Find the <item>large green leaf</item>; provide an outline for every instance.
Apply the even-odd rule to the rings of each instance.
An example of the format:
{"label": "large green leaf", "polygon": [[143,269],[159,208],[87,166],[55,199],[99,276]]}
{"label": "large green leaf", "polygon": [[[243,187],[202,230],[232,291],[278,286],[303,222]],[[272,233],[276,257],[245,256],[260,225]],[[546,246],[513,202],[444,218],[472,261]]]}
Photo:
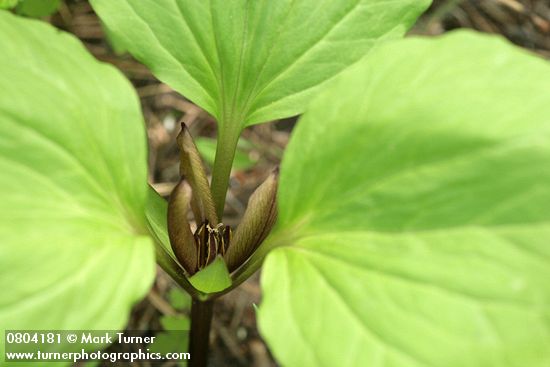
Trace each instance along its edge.
{"label": "large green leaf", "polygon": [[144,214],[146,195],[146,139],[138,100],[130,84],[112,67],[98,63],[76,39],[42,22],[22,19],[0,11],[0,91],[0,253],[0,324],[2,329],[116,329],[124,326],[132,305],[146,293],[154,277],[155,264],[153,247],[147,235]]}
{"label": "large green leaf", "polygon": [[214,115],[221,124],[229,124],[239,129],[247,125],[301,113],[316,87],[365,55],[380,39],[402,35],[428,5],[430,0],[260,0],[214,0],[206,1],[184,0],[91,0],[92,5],[101,18],[131,53],[149,67],[157,77]]}
{"label": "large green leaf", "polygon": [[282,164],[279,196],[280,220],[270,243],[284,245],[268,255],[262,279],[264,298],[259,314],[260,328],[277,358],[286,366],[459,367],[541,367],[550,365],[550,108],[550,64],[516,49],[501,39],[464,32],[433,40],[409,39],[381,47],[371,54],[368,61],[350,71],[314,102],[297,126]]}

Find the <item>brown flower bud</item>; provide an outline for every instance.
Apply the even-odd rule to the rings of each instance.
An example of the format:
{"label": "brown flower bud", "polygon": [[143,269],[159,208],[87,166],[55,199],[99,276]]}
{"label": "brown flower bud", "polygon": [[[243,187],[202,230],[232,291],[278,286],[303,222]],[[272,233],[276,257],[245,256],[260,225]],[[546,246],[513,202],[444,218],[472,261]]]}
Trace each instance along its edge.
{"label": "brown flower bud", "polygon": [[171,193],[168,205],[168,231],[171,247],[176,257],[185,270],[191,275],[197,271],[198,267],[198,262],[194,236],[191,231],[189,223],[187,219],[191,197],[191,189],[182,179]]}
{"label": "brown flower bud", "polygon": [[189,183],[192,189],[192,207],[197,223],[207,220],[211,223],[218,223],[214,203],[212,198],[208,180],[205,171],[200,155],[192,138],[185,124],[182,121],[181,126],[182,129],[177,138],[177,142],[180,148],[180,173]]}
{"label": "brown flower bud", "polygon": [[278,183],[278,169],[276,169],[256,190],[249,199],[248,205],[241,222],[237,228],[231,243],[224,258],[230,272],[234,271],[247,260],[269,234],[276,220],[277,214],[277,209],[276,198]]}
{"label": "brown flower bud", "polygon": [[[234,271],[244,263],[268,235],[275,222],[277,214],[276,198],[278,182],[278,170],[275,170],[253,194],[250,199],[241,223],[238,227],[234,235],[230,227],[218,222],[209,185],[200,155],[186,126],[182,122],[182,130],[178,136],[177,141],[181,151],[180,158],[180,171],[182,178],[180,182],[174,189],[169,200],[168,215],[168,231],[172,248],[179,262],[185,269],[189,275],[193,275],[213,262],[218,255],[223,257],[230,272]],[[187,218],[187,214],[191,205],[198,227],[192,234]]]}

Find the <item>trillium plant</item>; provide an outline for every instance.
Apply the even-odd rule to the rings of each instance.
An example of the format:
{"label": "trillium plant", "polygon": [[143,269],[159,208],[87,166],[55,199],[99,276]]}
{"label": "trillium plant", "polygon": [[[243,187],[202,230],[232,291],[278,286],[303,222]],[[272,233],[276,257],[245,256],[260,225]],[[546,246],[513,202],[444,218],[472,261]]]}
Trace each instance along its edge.
{"label": "trillium plant", "polygon": [[[178,139],[181,178],[167,202],[147,184],[145,127],[135,90],[119,71],[94,59],[76,38],[41,21],[25,19],[4,10],[0,12],[0,133],[0,324],[3,330],[123,330],[132,306],[149,292],[158,263],[191,297],[190,366],[206,366],[213,301],[239,286],[261,267],[262,300],[256,312],[259,330],[278,362],[284,366],[469,367],[548,367],[550,360],[550,64],[496,36],[460,30],[440,37],[402,37],[431,2],[427,0],[207,0],[90,0],[92,6],[114,39],[165,83],[211,114],[218,121],[217,146],[210,182],[189,130],[183,124]],[[224,204],[237,143],[244,127],[301,114],[281,162],[252,196],[240,224],[233,229],[223,223]]]}

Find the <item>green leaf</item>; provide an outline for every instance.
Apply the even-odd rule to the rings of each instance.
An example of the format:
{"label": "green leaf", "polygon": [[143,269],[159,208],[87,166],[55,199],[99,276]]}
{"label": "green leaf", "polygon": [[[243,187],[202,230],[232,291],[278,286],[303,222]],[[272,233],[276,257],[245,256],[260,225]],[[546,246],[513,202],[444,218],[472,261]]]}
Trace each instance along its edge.
{"label": "green leaf", "polygon": [[372,53],[367,61],[348,72],[312,104],[295,129],[281,168],[278,227],[268,242],[284,245],[267,256],[262,282],[264,294],[259,313],[260,329],[278,360],[286,366],[513,367],[541,367],[550,365],[550,210],[550,64],[495,38],[462,31],[439,39],[412,39],[384,45]]}
{"label": "green leaf", "polygon": [[[170,353],[179,353],[187,351],[188,339],[188,335],[182,332],[167,332],[158,334],[155,338],[155,342],[151,345],[148,348],[151,353],[160,353],[164,355]],[[185,361],[177,361],[177,366],[185,365]]]}
{"label": "green leaf", "polygon": [[101,26],[104,32],[105,36],[105,38],[111,48],[115,53],[115,54],[119,56],[124,55],[127,51],[122,43],[113,32],[111,32],[107,26],[102,22],[101,21]]}
{"label": "green leaf", "polygon": [[212,293],[222,291],[231,286],[232,282],[226,265],[224,261],[221,257],[218,257],[210,264],[189,278],[189,282],[198,290],[205,293]]}
{"label": "green leaf", "polygon": [[173,288],[169,291],[168,295],[168,299],[171,305],[175,308],[180,310],[185,309],[190,309],[191,303],[191,297],[185,292],[178,288]]}
{"label": "green leaf", "polygon": [[31,17],[39,18],[47,16],[54,14],[58,10],[62,0],[21,0],[17,6],[16,11],[19,14]]}
{"label": "green leaf", "polygon": [[92,0],[91,4],[102,19],[131,53],[150,68],[157,77],[215,116],[220,124],[231,130],[239,130],[248,125],[301,113],[318,86],[363,57],[380,39],[402,36],[416,18],[429,4],[430,0],[402,0],[398,1],[376,0],[280,0],[276,1],[220,0],[203,1],[183,0],[120,0]]}
{"label": "green leaf", "polygon": [[19,0],[0,0],[0,9],[10,9],[14,7],[18,4]]}
{"label": "green leaf", "polygon": [[173,352],[187,352],[187,350],[189,335],[188,331],[190,327],[190,321],[188,317],[184,316],[164,316],[159,320],[165,331],[156,335],[155,338],[154,343],[148,346],[150,352],[166,354]]}
{"label": "green leaf", "polygon": [[[244,139],[240,139],[237,145],[237,149],[235,153],[233,164],[233,169],[240,170],[245,170],[250,168],[254,166],[257,160],[251,158],[248,153],[246,147],[247,143]],[[202,137],[200,137],[195,139],[195,143],[204,160],[211,166],[214,164],[217,143],[215,139]]]}
{"label": "green leaf", "polygon": [[176,258],[170,245],[167,229],[167,201],[161,196],[150,186],[147,192],[147,199],[145,213],[147,220],[149,232],[153,238],[155,238],[157,244],[176,262]]}
{"label": "green leaf", "polygon": [[160,321],[162,326],[163,326],[164,330],[169,331],[182,331],[189,330],[190,324],[190,319],[185,316],[163,316]]}
{"label": "green leaf", "polygon": [[[144,235],[146,228],[144,214],[147,187],[146,138],[138,99],[129,82],[114,68],[98,62],[91,56],[77,39],[42,22],[20,18],[6,12],[0,12],[0,91],[0,206],[0,288],[4,290],[0,302],[0,324],[2,329],[46,330],[51,329],[119,329],[125,325],[131,306],[148,291],[155,274],[154,252],[150,238]],[[3,349],[4,337],[0,343]]]}

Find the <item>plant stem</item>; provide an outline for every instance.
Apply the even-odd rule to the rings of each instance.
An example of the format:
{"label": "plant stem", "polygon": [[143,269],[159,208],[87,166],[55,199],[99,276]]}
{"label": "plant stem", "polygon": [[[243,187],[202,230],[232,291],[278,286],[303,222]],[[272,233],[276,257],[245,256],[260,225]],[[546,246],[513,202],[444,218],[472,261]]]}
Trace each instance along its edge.
{"label": "plant stem", "polygon": [[191,323],[189,343],[189,351],[191,358],[188,367],[206,367],[209,353],[209,337],[213,312],[213,300],[202,301],[195,299],[193,299],[191,307]]}
{"label": "plant stem", "polygon": [[[226,121],[218,130],[217,146],[215,160],[212,173],[211,191],[219,221],[222,222],[226,195],[232,166],[238,140],[240,133],[240,129],[230,128],[235,125]],[[189,339],[189,352],[192,356],[188,367],[206,367],[207,365],[209,350],[209,337],[213,313],[213,304],[214,300],[201,300],[193,297],[191,309],[191,323]]]}
{"label": "plant stem", "polygon": [[216,208],[217,215],[221,223],[223,220],[224,206],[233,162],[240,133],[240,129],[235,129],[235,124],[231,124],[229,121],[225,121],[219,128],[218,132],[216,154],[212,174],[211,192]]}

